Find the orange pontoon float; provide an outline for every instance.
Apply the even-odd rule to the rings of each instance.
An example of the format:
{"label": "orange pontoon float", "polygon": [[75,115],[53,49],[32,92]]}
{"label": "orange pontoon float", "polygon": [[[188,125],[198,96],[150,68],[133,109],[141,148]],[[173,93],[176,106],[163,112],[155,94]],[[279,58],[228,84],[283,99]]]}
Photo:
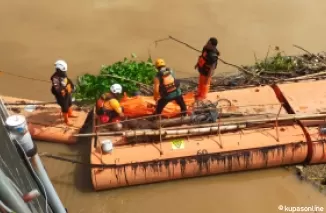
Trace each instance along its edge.
{"label": "orange pontoon float", "polygon": [[[91,172],[92,182],[95,190],[101,190],[133,185],[143,184],[230,172],[266,168],[284,165],[307,163],[312,164],[326,162],[325,130],[324,126],[326,115],[320,115],[325,112],[326,92],[320,89],[326,84],[325,80],[267,86],[263,86],[208,93],[208,100],[212,103],[218,103],[218,113],[221,117],[215,122],[211,123],[185,125],[181,126],[155,129],[142,128],[135,130],[129,128],[119,132],[107,131],[98,122],[97,117],[93,111],[93,132],[86,137],[92,136],[90,159],[92,165]],[[19,111],[11,106],[7,109],[26,116],[31,134],[34,139],[64,143],[74,143],[78,140],[74,135],[78,133],[85,121],[88,113],[83,111],[76,111],[79,117],[74,120],[75,127],[66,127],[60,119],[60,108],[56,105],[48,105],[31,109],[21,106]],[[125,114],[137,124],[144,119],[139,117],[151,115],[154,111],[156,105],[152,97],[137,96],[139,97],[124,97],[120,104],[125,107]],[[162,113],[164,118],[176,117],[181,109],[174,103],[169,103]],[[193,110],[195,101],[193,93],[189,93],[183,96],[189,111]],[[29,102],[34,101],[4,97],[4,101],[10,103],[22,101]],[[221,115],[228,113],[241,116],[225,118]],[[228,104],[224,106],[221,101],[226,99]]]}
{"label": "orange pontoon float", "polygon": [[[309,80],[311,81],[299,82],[295,83],[277,84],[274,88],[277,95],[280,100],[286,103],[289,113],[296,114],[326,114],[326,90],[324,90],[326,84],[326,80]],[[304,129],[305,133],[311,142],[309,145],[310,146],[309,153],[307,161],[312,164],[317,163],[326,163],[326,140],[325,133],[320,133],[321,129],[325,129],[325,120],[300,120],[299,123]]]}
{"label": "orange pontoon float", "polygon": [[[166,139],[161,142],[145,143],[133,145],[120,145],[119,141],[125,140],[126,134],[122,136],[95,136],[92,141],[90,162],[97,167],[91,169],[92,182],[95,190],[100,190],[132,185],[151,183],[183,178],[209,175],[227,172],[264,168],[282,165],[302,163],[308,155],[308,146],[306,136],[299,125],[294,124],[285,126],[250,129],[244,129],[236,125],[223,126],[232,131],[225,133],[195,136],[184,135],[177,138]],[[223,108],[223,112],[235,112],[250,116],[254,115],[259,118],[263,118],[268,115],[278,116],[287,115],[286,111],[279,102],[272,88],[267,86],[210,93],[208,99],[213,102],[226,97],[231,102],[231,106]],[[107,153],[102,149],[111,148],[113,143],[113,149]],[[93,125],[97,126],[97,120],[95,115]]]}
{"label": "orange pontoon float", "polygon": [[[83,126],[87,118],[88,112],[75,110],[76,118],[71,118],[73,122],[74,126],[66,126],[61,115],[61,111],[59,106],[55,104],[39,105],[33,105],[34,102],[36,104],[41,102],[24,99],[14,98],[13,97],[1,96],[5,104],[12,103],[16,105],[7,105],[8,113],[20,114],[26,117],[27,122],[30,133],[33,139],[36,140],[61,143],[72,144],[77,142],[77,138],[73,136],[78,133]],[[22,103],[27,103],[31,105],[28,105]],[[23,105],[18,105],[21,103]]]}
{"label": "orange pontoon float", "polygon": [[95,190],[100,190],[140,184],[145,184],[163,181],[222,173],[246,170],[266,168],[283,165],[296,164],[303,162],[307,156],[308,150],[306,138],[299,126],[295,125],[291,126],[281,127],[278,143],[276,140],[277,135],[275,129],[271,128],[267,128],[256,130],[244,130],[233,133],[222,134],[221,137],[217,136],[206,136],[189,138],[185,137],[176,140],[172,140],[155,145],[149,144],[130,146],[114,147],[112,154],[103,154],[99,145],[92,147],[91,154],[91,164],[103,165],[96,168],[91,168],[92,182]]}

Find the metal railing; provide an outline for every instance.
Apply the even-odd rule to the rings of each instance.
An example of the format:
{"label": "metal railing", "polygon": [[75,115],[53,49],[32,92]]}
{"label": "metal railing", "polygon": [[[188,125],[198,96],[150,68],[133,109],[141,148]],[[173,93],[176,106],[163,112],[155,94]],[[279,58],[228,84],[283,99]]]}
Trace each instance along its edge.
{"label": "metal railing", "polygon": [[[1,98],[0,99],[0,177],[0,212],[9,212],[10,208],[12,212],[41,213],[52,213],[51,209],[48,205],[44,196],[44,189],[38,186],[35,174],[31,171],[33,171],[27,162],[26,156],[21,153],[19,147],[15,144],[17,144],[11,137],[5,126],[5,121],[9,114]],[[42,195],[27,203],[22,199],[23,195],[35,189],[39,191]]]}

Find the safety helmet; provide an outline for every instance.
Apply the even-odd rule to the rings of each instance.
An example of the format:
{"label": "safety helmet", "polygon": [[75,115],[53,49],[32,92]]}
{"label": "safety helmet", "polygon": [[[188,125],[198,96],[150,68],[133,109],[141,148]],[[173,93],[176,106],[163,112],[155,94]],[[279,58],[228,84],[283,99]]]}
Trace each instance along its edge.
{"label": "safety helmet", "polygon": [[166,66],[165,61],[162,59],[157,59],[155,63],[155,65],[158,69],[158,67]]}
{"label": "safety helmet", "polygon": [[57,60],[54,64],[56,69],[58,69],[64,72],[68,71],[67,70],[67,63],[63,60]]}
{"label": "safety helmet", "polygon": [[122,86],[119,84],[114,84],[110,87],[110,91],[115,94],[119,93],[120,95],[122,92]]}

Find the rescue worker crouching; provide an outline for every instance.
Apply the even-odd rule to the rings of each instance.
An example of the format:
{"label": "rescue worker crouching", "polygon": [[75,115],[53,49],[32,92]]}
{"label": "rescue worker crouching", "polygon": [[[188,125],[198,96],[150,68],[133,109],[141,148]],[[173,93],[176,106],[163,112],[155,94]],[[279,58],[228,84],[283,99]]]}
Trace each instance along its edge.
{"label": "rescue worker crouching", "polygon": [[155,78],[154,79],[154,98],[157,103],[156,109],[155,113],[156,115],[161,114],[164,108],[169,102],[174,101],[180,106],[182,116],[186,116],[187,112],[187,108],[183,98],[179,83],[175,78],[173,70],[167,67],[166,66],[165,61],[162,59],[157,59],[155,65],[158,70],[158,72]]}
{"label": "rescue worker crouching", "polygon": [[122,94],[122,86],[119,84],[113,84],[110,88],[110,92],[102,94],[100,98],[97,100],[96,107],[96,113],[99,117],[101,123],[105,123],[114,122],[113,129],[118,131],[122,129],[122,125],[123,124],[119,123],[120,119],[125,117],[124,113],[123,112],[123,107],[121,107],[117,97],[121,94]]}
{"label": "rescue worker crouching", "polygon": [[213,37],[209,39],[209,40],[203,48],[201,56],[199,56],[197,63],[194,68],[197,69],[200,75],[199,80],[196,99],[200,100],[205,99],[210,88],[211,78],[216,67],[218,62],[218,57],[220,56],[220,52],[217,50],[217,46],[218,40],[214,37]]}
{"label": "rescue worker crouching", "polygon": [[64,121],[67,125],[71,125],[73,124],[69,121],[69,117],[77,117],[73,114],[72,105],[72,93],[75,89],[75,87],[71,80],[67,77],[67,63],[63,60],[58,60],[54,63],[56,71],[51,77],[52,86],[51,91],[52,93],[55,97],[57,104],[61,107],[61,111],[63,115]]}

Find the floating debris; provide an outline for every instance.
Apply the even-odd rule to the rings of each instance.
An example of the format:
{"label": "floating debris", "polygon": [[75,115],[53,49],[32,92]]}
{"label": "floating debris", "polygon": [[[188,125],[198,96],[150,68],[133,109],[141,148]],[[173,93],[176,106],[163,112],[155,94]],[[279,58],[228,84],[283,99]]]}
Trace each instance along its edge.
{"label": "floating debris", "polygon": [[[326,52],[322,52],[314,54],[296,45],[294,46],[306,52],[304,55],[288,56],[278,47],[274,47],[274,56],[269,57],[270,50],[269,49],[264,60],[259,60],[255,57],[256,61],[254,65],[246,66],[240,66],[237,71],[226,76],[213,76],[211,83],[211,91],[221,91],[231,89],[237,87],[243,87],[264,85],[278,83],[276,82],[294,81],[312,78],[326,78]],[[198,77],[191,78],[186,78],[180,79],[181,84],[181,88],[184,93],[192,91],[196,91],[198,83]],[[148,91],[143,91],[146,95]]]}
{"label": "floating debris", "polygon": [[317,165],[308,165],[306,166],[298,165],[292,168],[296,170],[295,171],[299,179],[302,180],[310,182],[314,185],[322,192],[326,192],[326,164],[321,164]]}

